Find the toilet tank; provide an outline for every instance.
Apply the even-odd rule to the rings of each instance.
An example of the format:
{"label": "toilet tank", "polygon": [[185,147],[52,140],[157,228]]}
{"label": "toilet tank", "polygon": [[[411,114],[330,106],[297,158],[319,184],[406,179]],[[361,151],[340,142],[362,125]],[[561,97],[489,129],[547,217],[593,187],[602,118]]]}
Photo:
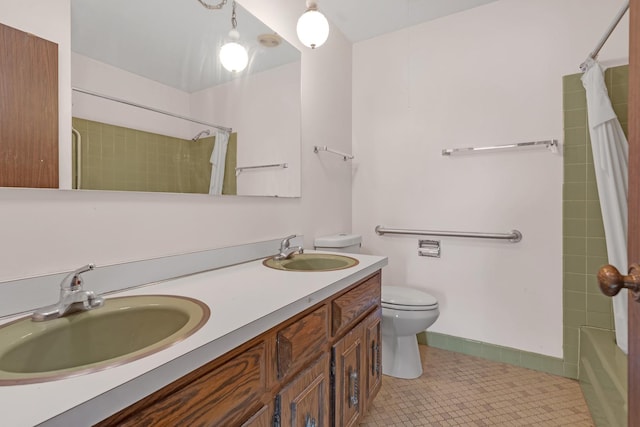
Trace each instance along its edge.
{"label": "toilet tank", "polygon": [[361,235],[340,233],[342,234],[330,235],[321,237],[317,237],[314,242],[314,247],[316,250],[320,250],[336,252],[359,253],[361,245],[362,239]]}

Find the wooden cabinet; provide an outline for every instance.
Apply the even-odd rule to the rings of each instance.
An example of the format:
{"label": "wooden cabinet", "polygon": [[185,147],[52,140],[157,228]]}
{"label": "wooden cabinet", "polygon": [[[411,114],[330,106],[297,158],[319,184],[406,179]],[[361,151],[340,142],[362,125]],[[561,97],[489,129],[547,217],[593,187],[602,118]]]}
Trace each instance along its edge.
{"label": "wooden cabinet", "polygon": [[0,24],[0,187],[25,187],[58,188],[58,126],[58,45],[28,33]]}
{"label": "wooden cabinet", "polygon": [[[180,425],[194,426],[199,425],[206,426],[239,425],[256,414],[256,410],[263,406],[260,402],[266,389],[266,347],[263,341],[212,369],[208,369],[209,365],[177,381],[99,424],[113,426],[139,426],[143,425],[172,427]],[[257,426],[261,424],[246,424]]]}
{"label": "wooden cabinet", "polygon": [[333,299],[331,304],[332,308],[332,334],[335,337],[343,333],[347,330],[363,315],[375,307],[379,307],[381,303],[381,276],[377,274],[364,281],[360,285]]}
{"label": "wooden cabinet", "polygon": [[381,351],[382,353],[381,330],[381,308],[379,308],[368,316],[363,322],[365,337],[364,343],[365,349],[365,373],[363,373],[364,389],[364,398],[367,404],[364,411],[368,411],[368,406],[378,392],[381,386],[382,380]]}
{"label": "wooden cabinet", "polygon": [[272,427],[272,418],[269,406],[265,405],[256,412],[251,418],[241,425],[241,427]]}
{"label": "wooden cabinet", "polygon": [[329,336],[328,331],[329,314],[326,305],[322,306],[289,325],[282,328],[277,332],[276,339],[276,354],[278,379],[282,380],[288,377],[313,360],[320,354],[327,345]]}
{"label": "wooden cabinet", "polygon": [[176,426],[305,427],[356,426],[381,386],[380,335],[381,307],[380,272],[377,272],[288,320],[103,421],[98,426]]}
{"label": "wooden cabinet", "polygon": [[351,330],[333,346],[333,368],[335,372],[335,426],[349,427],[357,425],[381,387],[381,311],[379,307]]}
{"label": "wooden cabinet", "polygon": [[362,413],[362,398],[363,348],[364,340],[362,323],[357,326],[350,331],[333,346],[333,366],[335,374],[335,385],[334,389],[335,397],[335,425],[338,426],[350,427],[356,425]]}
{"label": "wooden cabinet", "polygon": [[328,427],[330,423],[329,415],[330,389],[329,355],[325,354],[310,367],[305,370],[283,388],[276,398],[276,406],[281,409],[276,409],[276,420],[274,424],[283,427]]}

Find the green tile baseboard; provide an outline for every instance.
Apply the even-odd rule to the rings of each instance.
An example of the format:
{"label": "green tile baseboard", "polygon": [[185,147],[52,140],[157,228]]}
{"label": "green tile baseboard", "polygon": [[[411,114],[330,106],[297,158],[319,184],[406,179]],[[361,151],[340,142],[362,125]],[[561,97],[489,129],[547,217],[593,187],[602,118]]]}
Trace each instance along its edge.
{"label": "green tile baseboard", "polygon": [[513,365],[548,373],[574,379],[578,379],[578,368],[577,363],[568,363],[563,361],[563,359],[520,350],[508,347],[433,332],[428,331],[417,334],[419,343],[433,347],[479,357],[489,360]]}

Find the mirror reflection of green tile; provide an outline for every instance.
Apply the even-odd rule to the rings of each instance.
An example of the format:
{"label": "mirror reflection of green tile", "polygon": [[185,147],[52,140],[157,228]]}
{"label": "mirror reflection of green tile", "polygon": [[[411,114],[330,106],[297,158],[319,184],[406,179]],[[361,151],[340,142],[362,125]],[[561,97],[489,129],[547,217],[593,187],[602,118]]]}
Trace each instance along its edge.
{"label": "mirror reflection of green tile", "polygon": [[[210,159],[215,142],[215,136],[201,137],[195,142],[191,139],[183,139],[73,117],[72,121],[73,127],[81,136],[80,175],[77,166],[77,136],[73,136],[72,176],[74,189],[159,192],[171,192],[208,194],[212,167]],[[222,195],[237,195],[237,186],[235,170],[237,163],[237,133],[232,133],[229,138],[225,164],[225,174]]]}

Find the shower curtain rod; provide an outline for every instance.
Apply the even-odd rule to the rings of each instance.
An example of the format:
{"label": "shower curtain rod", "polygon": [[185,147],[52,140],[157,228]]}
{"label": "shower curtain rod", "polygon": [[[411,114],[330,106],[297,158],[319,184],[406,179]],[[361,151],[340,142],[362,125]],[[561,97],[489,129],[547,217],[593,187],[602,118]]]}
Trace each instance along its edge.
{"label": "shower curtain rod", "polygon": [[581,71],[585,72],[587,68],[589,60],[591,59],[595,60],[600,51],[624,15],[629,8],[629,0],[626,0],[622,7],[612,22],[610,26],[598,43],[595,49],[591,52],[587,58],[580,66]]}
{"label": "shower curtain rod", "polygon": [[107,95],[102,94],[84,89],[72,87],[72,91],[74,91],[101,98],[140,108],[146,110],[158,113],[172,117],[207,126],[215,128],[226,132],[231,133],[234,129],[213,124],[183,116],[150,107],[140,104]]}

